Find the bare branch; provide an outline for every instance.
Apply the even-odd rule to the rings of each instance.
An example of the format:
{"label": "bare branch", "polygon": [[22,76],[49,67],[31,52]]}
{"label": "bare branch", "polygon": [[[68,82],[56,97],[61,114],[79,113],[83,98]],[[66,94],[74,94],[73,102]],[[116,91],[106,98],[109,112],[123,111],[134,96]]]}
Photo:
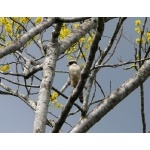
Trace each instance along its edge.
{"label": "bare branch", "polygon": [[62,25],[62,23],[57,23],[53,32],[52,31],[52,35],[51,42],[54,43],[58,42],[58,39]]}
{"label": "bare branch", "polygon": [[138,62],[142,62],[146,60],[149,60],[150,58],[145,58],[147,59],[144,59],[133,61],[124,62],[116,64],[107,64],[103,65],[105,64],[99,65],[97,65],[92,68],[91,71],[98,68],[108,67],[115,68],[129,64],[133,64]]}
{"label": "bare branch", "polygon": [[37,72],[43,69],[43,64],[40,65],[32,66],[32,68],[28,68],[25,70],[24,70],[23,74],[26,79],[27,79],[31,76],[35,74]]}
{"label": "bare branch", "polygon": [[[51,90],[54,77],[55,74],[56,62],[59,56],[59,51],[60,47],[58,43],[58,36],[53,36],[50,42],[48,43],[46,51],[46,55],[43,64],[43,74],[41,83],[40,88],[39,95],[38,99],[36,112],[35,115],[34,128],[34,132],[36,133],[40,133],[45,132],[46,124],[47,114],[48,110],[49,100]],[[54,35],[58,34],[58,32],[60,32],[60,25],[56,26],[54,31],[53,34]],[[56,33],[55,32],[56,30]]]}
{"label": "bare branch", "polygon": [[104,17],[104,22],[107,22],[113,19],[117,18],[119,17]]}
{"label": "bare branch", "polygon": [[116,43],[114,48],[113,49],[113,50],[111,54],[105,61],[105,62],[102,63],[104,64],[110,60],[110,59],[114,54],[118,44],[121,38],[123,30],[123,27],[121,27],[119,37]]}
{"label": "bare branch", "polygon": [[[146,122],[144,108],[144,87],[143,82],[140,86],[140,90],[141,102],[141,113],[142,121],[143,129],[143,133],[146,133]],[[140,38],[139,49],[138,53],[139,57],[139,58],[141,61],[141,55],[142,41],[143,36],[146,25],[147,20],[147,16],[144,21],[143,28],[141,32]],[[140,60],[139,64],[139,69],[142,65],[142,63]]]}
{"label": "bare branch", "polygon": [[[82,115],[83,118],[86,113],[87,112],[90,105],[88,105],[88,101],[90,94],[91,89],[93,84],[93,82],[95,79],[96,74],[99,70],[100,69],[95,69],[97,70],[92,71],[90,75],[89,79],[87,83],[87,88],[85,94],[83,106],[83,110],[85,111],[85,114]],[[111,48],[119,31],[123,23],[124,19],[123,17],[121,20],[120,18],[117,24],[116,28],[112,37],[107,47],[104,52],[102,52],[101,56],[98,60],[95,65],[98,66],[96,65],[101,64],[107,54]]]}
{"label": "bare branch", "polygon": [[[9,18],[14,22],[18,24],[27,32],[27,29],[19,22],[15,20],[11,17]],[[36,45],[40,48],[40,47],[36,41],[32,38],[32,39]]]}
{"label": "bare branch", "polygon": [[7,91],[11,93],[13,94],[11,95],[13,95],[20,98],[21,99],[29,106],[34,110],[36,110],[36,104],[33,100],[29,99],[29,97],[22,94],[18,92],[13,90],[9,87],[0,82],[0,86]]}
{"label": "bare branch", "polygon": [[63,93],[65,90],[70,84],[70,78],[68,78],[67,81],[61,89],[60,91]]}
{"label": "bare branch", "polygon": [[9,54],[14,52],[19,49],[23,46],[31,39],[36,35],[40,33],[51,26],[53,26],[51,25],[55,22],[55,18],[52,18],[48,19],[48,21],[40,24],[36,26],[29,31],[23,35],[22,36],[21,38],[13,43],[9,46],[5,47],[1,52],[0,50],[0,58],[1,58]]}
{"label": "bare branch", "polygon": [[70,23],[77,22],[84,21],[92,17],[56,17],[55,20],[56,18],[56,22],[63,23]]}
{"label": "bare branch", "polygon": [[72,31],[65,39],[60,42],[61,47],[60,48],[60,54],[64,53],[66,49],[67,49],[72,45],[78,41],[80,41],[78,40],[90,31],[90,30],[96,27],[97,23],[96,18],[91,18],[90,20],[86,20],[84,23],[79,26],[79,28],[72,30]]}
{"label": "bare branch", "polygon": [[102,94],[103,94],[104,98],[105,96],[105,94],[101,86],[98,82],[98,81],[95,80],[96,83],[100,89]]}
{"label": "bare branch", "polygon": [[58,131],[62,128],[61,127],[65,121],[67,117],[69,112],[72,107],[73,104],[78,97],[82,91],[83,89],[89,74],[90,68],[92,65],[95,55],[96,52],[98,48],[98,44],[101,39],[101,37],[103,33],[104,27],[104,23],[103,18],[101,18],[98,20],[98,24],[97,31],[92,44],[91,47],[90,52],[86,65],[81,74],[81,79],[80,79],[78,84],[76,88],[73,93],[68,100],[68,101],[63,110],[62,111],[62,112],[56,123],[54,128],[53,128],[52,132],[60,132]]}
{"label": "bare branch", "polygon": [[72,112],[69,113],[68,116],[74,115],[80,111],[78,108],[76,111]]}
{"label": "bare branch", "polygon": [[128,80],[124,83],[118,88],[109,95],[94,109],[87,115],[87,117],[82,119],[70,132],[86,132],[95,124],[102,118],[111,110],[126,97],[131,93],[150,76],[150,60],[147,60],[139,70],[136,74],[135,74]]}
{"label": "bare branch", "polygon": [[140,85],[140,89],[141,103],[141,113],[142,121],[143,129],[143,133],[146,133],[146,121],[145,117],[144,104],[144,85],[142,84]]}
{"label": "bare branch", "polygon": [[[57,116],[50,112],[47,112],[53,116],[53,117],[58,118]],[[70,124],[66,122],[64,123],[68,125],[72,128],[71,124]],[[53,126],[53,128],[55,124],[54,122]]]}
{"label": "bare branch", "polygon": [[51,88],[58,93],[60,95],[66,99],[68,99],[68,97],[60,91],[58,90],[54,87]]}
{"label": "bare branch", "polygon": [[[4,77],[0,76],[0,78],[12,83],[20,86],[25,86],[25,84],[24,84],[10,80]],[[31,87],[38,88],[41,86],[37,85],[26,85],[27,87]]]}

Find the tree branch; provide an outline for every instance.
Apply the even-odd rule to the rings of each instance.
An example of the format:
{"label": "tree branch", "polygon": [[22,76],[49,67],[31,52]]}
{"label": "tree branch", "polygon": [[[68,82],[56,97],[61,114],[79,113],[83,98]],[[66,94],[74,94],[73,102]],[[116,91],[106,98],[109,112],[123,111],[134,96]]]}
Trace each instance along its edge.
{"label": "tree branch", "polygon": [[144,104],[144,85],[142,84],[140,85],[140,89],[141,103],[141,113],[142,121],[143,129],[143,133],[146,133],[146,121],[145,117]]}
{"label": "tree branch", "polygon": [[9,87],[0,82],[0,86],[7,91],[11,93],[13,94],[11,95],[13,95],[20,98],[21,99],[29,106],[34,110],[36,110],[36,104],[33,100],[29,99],[29,97],[22,94],[18,92],[13,90]]}
{"label": "tree branch", "polygon": [[46,125],[47,113],[48,113],[49,99],[51,90],[54,77],[55,74],[56,62],[59,55],[59,51],[58,36],[58,32],[60,32],[61,27],[60,27],[59,23],[58,25],[56,25],[50,42],[48,43],[46,51],[46,56],[43,63],[43,74],[41,83],[40,88],[38,100],[37,104],[37,108],[35,113],[34,130],[35,133],[40,133],[45,132]]}
{"label": "tree branch", "polygon": [[[65,105],[63,110],[62,111],[62,112],[55,125],[52,131],[53,133],[55,132],[59,132],[59,130],[60,130],[68,115],[68,114],[70,111],[73,105],[73,104],[78,97],[82,91],[86,82],[87,79],[89,75],[90,69],[92,65],[95,55],[96,52],[98,48],[98,44],[101,39],[101,37],[103,33],[104,27],[104,23],[103,18],[99,18],[101,19],[98,19],[98,25],[96,34],[93,41],[90,49],[90,53],[86,63],[86,65],[81,74],[81,77],[78,84],[77,85],[77,86],[73,93],[68,100],[67,104]],[[96,25],[96,21],[95,19],[95,23]]]}
{"label": "tree branch", "polygon": [[63,23],[70,23],[77,22],[84,21],[92,17],[56,17],[55,20],[56,18],[56,22]]}
{"label": "tree branch", "polygon": [[[87,84],[87,88],[85,94],[83,106],[83,110],[85,111],[85,114],[82,114],[82,116],[83,118],[88,110],[89,104],[88,106],[88,101],[90,94],[91,89],[93,84],[93,82],[95,78],[96,74],[99,70],[100,69],[95,69],[97,70],[92,71],[88,81]],[[119,31],[123,23],[124,19],[122,18],[121,20],[120,18],[117,24],[116,28],[112,37],[107,47],[101,56],[98,60],[95,65],[96,66],[99,64],[101,64],[105,57],[108,53],[112,46],[115,40],[115,38],[116,38]]]}
{"label": "tree branch", "polygon": [[136,74],[135,74],[128,80],[124,83],[118,88],[109,95],[102,101],[101,101],[99,105],[88,114],[87,117],[82,119],[70,132],[86,132],[95,124],[101,119],[111,110],[126,97],[131,93],[138,87],[143,83],[147,80],[146,79],[150,76],[150,60],[147,60],[139,70]]}
{"label": "tree branch", "polygon": [[1,52],[0,50],[0,58],[4,57],[5,56],[14,52],[19,49],[23,46],[31,39],[36,35],[40,33],[54,24],[55,20],[55,18],[51,18],[46,21],[48,22],[44,22],[40,24],[33,28],[23,35],[22,36],[21,38],[13,43],[9,46],[5,47]]}
{"label": "tree branch", "polygon": [[97,23],[96,18],[91,18],[90,20],[86,20],[84,23],[79,26],[79,28],[72,30],[72,31],[65,39],[60,42],[61,47],[60,48],[60,54],[64,53],[70,46],[79,41],[79,39],[89,32],[90,30],[96,27]]}

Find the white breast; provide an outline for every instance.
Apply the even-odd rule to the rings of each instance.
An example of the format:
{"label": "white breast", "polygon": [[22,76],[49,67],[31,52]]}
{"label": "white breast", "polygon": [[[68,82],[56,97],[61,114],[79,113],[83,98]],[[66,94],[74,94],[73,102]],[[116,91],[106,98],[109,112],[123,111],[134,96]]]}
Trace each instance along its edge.
{"label": "white breast", "polygon": [[71,82],[71,84],[73,87],[77,87],[76,86],[80,78],[81,69],[80,68],[77,64],[71,64],[73,65],[69,66],[69,74]]}

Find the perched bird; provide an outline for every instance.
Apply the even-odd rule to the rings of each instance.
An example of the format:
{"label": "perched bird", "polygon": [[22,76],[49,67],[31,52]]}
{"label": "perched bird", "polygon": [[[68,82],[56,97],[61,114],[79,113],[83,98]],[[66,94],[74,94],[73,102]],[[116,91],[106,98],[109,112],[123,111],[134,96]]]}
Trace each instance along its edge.
{"label": "perched bird", "polygon": [[[80,78],[81,71],[80,67],[75,60],[70,60],[72,61],[69,61],[67,66],[69,67],[69,71],[70,83],[73,88],[77,88],[76,87]],[[82,92],[79,96],[80,102],[84,103],[83,102],[83,94]]]}

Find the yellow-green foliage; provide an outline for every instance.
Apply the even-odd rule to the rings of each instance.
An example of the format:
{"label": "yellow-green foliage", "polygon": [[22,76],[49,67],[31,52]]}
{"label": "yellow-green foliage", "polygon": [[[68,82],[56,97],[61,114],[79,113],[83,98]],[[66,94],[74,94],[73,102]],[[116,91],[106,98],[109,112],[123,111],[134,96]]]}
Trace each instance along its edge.
{"label": "yellow-green foliage", "polygon": [[0,71],[4,72],[8,72],[10,68],[10,65],[9,64],[5,64],[7,65],[2,65],[4,66],[0,67]]}
{"label": "yellow-green foliage", "polygon": [[147,41],[149,44],[150,40],[150,32],[148,31],[144,31],[144,33],[142,39],[140,39],[142,29],[141,22],[140,20],[136,20],[135,23],[135,31],[138,33],[139,37],[137,37],[135,41],[138,45],[139,44],[141,40],[141,44],[145,44]]}
{"label": "yellow-green foliage", "polygon": [[[89,50],[94,37],[94,33],[92,33],[92,34],[84,36],[85,37],[80,38],[78,42],[77,42],[68,49],[65,52],[66,56],[67,54],[67,59],[70,60],[75,59],[79,60],[77,59],[82,59],[87,57],[87,53],[89,53],[85,50]],[[71,32],[71,29],[77,29],[81,26],[80,25],[79,23],[73,23],[72,25],[71,23],[71,28],[69,27],[70,23],[69,25],[65,24],[63,24],[63,25],[60,32],[60,37],[59,35],[60,40],[64,40]],[[81,47],[83,53],[82,54],[79,50],[79,46],[80,44],[80,49]]]}
{"label": "yellow-green foliage", "polygon": [[[3,50],[5,46],[9,46],[10,45],[15,41],[20,39],[22,35],[34,26],[40,24],[42,20],[42,17],[30,18],[32,17],[1,17],[0,20],[0,25],[3,30],[0,36],[0,50]],[[88,56],[89,50],[93,40],[94,36],[95,36],[94,31],[90,32],[83,37],[80,38],[79,41],[74,44],[68,49],[65,51],[66,57],[69,60],[76,59],[77,61],[80,60],[84,60]],[[62,26],[60,33],[59,38],[60,41],[65,40],[66,37],[70,34],[71,34],[71,30],[75,30],[79,28],[80,28],[80,23],[75,23],[65,24],[65,22]],[[58,96],[59,96],[57,92],[53,92],[50,97],[50,100],[51,106],[59,108],[63,107],[62,106],[62,104],[57,101]],[[10,65],[8,64],[0,67],[0,71],[4,72],[8,72],[10,68]],[[25,46],[29,46],[32,42],[33,44],[33,39],[36,40],[37,40],[37,36],[34,37],[34,38],[27,42]],[[80,64],[81,68],[83,68],[85,67],[85,61],[84,61]],[[32,23],[30,22],[31,20],[32,22]]]}
{"label": "yellow-green foliage", "polygon": [[58,96],[59,96],[57,92],[53,92],[50,97],[50,103],[53,108],[62,108],[62,104],[57,101]]}

